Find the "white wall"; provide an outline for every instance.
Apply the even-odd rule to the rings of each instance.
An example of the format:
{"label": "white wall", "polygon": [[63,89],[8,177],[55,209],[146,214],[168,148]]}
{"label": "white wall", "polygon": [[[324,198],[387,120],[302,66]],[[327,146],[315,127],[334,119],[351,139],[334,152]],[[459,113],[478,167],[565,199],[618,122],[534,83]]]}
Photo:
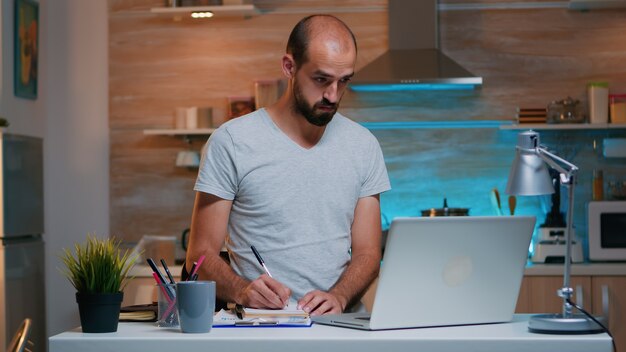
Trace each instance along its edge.
{"label": "white wall", "polygon": [[[6,132],[43,137],[45,132],[45,115],[44,111],[45,99],[45,95],[41,91],[42,86],[41,83],[46,79],[40,75],[46,71],[42,69],[41,65],[42,53],[40,49],[39,86],[39,98],[36,100],[31,100],[18,98],[13,95],[13,38],[14,34],[13,27],[14,23],[13,18],[13,9],[14,0],[2,0],[1,13],[2,11],[2,71],[0,74],[2,78],[2,86],[0,89],[0,116],[6,118],[10,123],[10,127]],[[41,35],[45,35],[40,29],[39,33],[40,37],[40,45],[44,44],[41,39]]]}
{"label": "white wall", "polygon": [[58,256],[62,248],[71,248],[75,242],[83,242],[88,232],[109,235],[109,150],[108,127],[108,13],[106,1],[64,0],[40,0],[39,57],[39,75],[38,98],[34,101],[14,97],[12,83],[13,49],[13,0],[2,0],[2,88],[0,92],[0,116],[6,117],[11,124],[8,132],[40,136],[44,137],[44,153],[46,272],[47,335],[50,336],[79,325],[79,321],[74,289],[60,273],[61,263]]}

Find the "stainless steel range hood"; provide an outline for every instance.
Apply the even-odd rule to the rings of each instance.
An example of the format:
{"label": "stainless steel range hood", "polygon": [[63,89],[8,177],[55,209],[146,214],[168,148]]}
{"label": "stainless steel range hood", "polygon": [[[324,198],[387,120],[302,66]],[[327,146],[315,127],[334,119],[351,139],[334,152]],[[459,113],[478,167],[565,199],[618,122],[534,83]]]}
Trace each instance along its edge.
{"label": "stainless steel range hood", "polygon": [[439,50],[437,0],[389,0],[388,4],[389,42],[389,50],[357,72],[351,84],[351,89],[355,91],[386,91],[409,90],[453,89],[471,89],[482,85],[482,78],[474,75],[451,59]]}

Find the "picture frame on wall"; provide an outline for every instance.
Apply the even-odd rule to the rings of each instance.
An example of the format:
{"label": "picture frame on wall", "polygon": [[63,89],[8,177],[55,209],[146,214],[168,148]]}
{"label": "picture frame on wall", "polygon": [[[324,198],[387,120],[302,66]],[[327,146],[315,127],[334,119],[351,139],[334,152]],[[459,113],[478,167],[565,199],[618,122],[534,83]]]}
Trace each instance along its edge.
{"label": "picture frame on wall", "polygon": [[15,96],[33,100],[37,98],[38,74],[38,38],[39,16],[39,3],[32,0],[15,0],[14,25],[14,92]]}

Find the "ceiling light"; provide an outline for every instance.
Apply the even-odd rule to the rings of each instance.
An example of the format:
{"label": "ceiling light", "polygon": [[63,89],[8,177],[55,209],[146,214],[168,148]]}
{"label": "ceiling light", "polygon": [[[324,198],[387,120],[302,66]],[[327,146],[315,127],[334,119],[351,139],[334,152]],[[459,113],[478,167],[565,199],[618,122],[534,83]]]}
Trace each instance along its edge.
{"label": "ceiling light", "polygon": [[195,19],[196,18],[210,18],[214,16],[213,12],[209,11],[204,11],[200,12],[193,12],[191,13],[191,17]]}

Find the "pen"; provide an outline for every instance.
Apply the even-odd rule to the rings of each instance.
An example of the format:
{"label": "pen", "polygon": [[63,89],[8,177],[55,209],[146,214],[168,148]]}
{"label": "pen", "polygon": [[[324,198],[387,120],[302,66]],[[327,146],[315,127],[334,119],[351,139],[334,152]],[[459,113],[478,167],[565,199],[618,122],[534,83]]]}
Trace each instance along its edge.
{"label": "pen", "polygon": [[175,284],[175,281],[169,270],[169,269],[164,259],[160,259],[160,261],[169,279],[171,284]]}
{"label": "pen", "polygon": [[170,316],[170,314],[176,306],[176,302],[174,298],[169,296],[168,291],[166,291],[164,286],[163,285],[159,285],[159,281],[160,281],[157,274],[153,272],[153,276],[158,285],[161,289],[164,295],[164,296],[168,303],[168,307],[166,311],[162,315],[161,317],[166,317]]}
{"label": "pen", "polygon": [[176,295],[175,294],[170,286],[167,286],[167,283],[164,277],[156,265],[152,258],[147,258],[147,261],[149,265],[153,271],[157,276],[159,282],[167,288],[168,294],[169,297],[172,298]]}
{"label": "pen", "polygon": [[192,265],[190,272],[189,270],[189,275],[187,279],[187,281],[191,281],[192,277],[196,270],[197,264],[198,263],[194,261]]}
{"label": "pen", "polygon": [[190,277],[192,277],[197,274],[197,272],[202,264],[205,258],[205,256],[203,255],[201,255],[196,263],[195,261],[194,264],[190,273]]}
{"label": "pen", "polygon": [[266,265],[265,264],[264,260],[262,258],[259,253],[254,246],[253,244],[251,247],[251,248],[253,252],[259,263],[263,268],[268,275],[268,276],[273,278]]}
{"label": "pen", "polygon": [[164,296],[169,304],[171,304],[173,301],[163,285],[161,284],[157,274],[153,272],[153,276],[154,278],[164,295]]}

